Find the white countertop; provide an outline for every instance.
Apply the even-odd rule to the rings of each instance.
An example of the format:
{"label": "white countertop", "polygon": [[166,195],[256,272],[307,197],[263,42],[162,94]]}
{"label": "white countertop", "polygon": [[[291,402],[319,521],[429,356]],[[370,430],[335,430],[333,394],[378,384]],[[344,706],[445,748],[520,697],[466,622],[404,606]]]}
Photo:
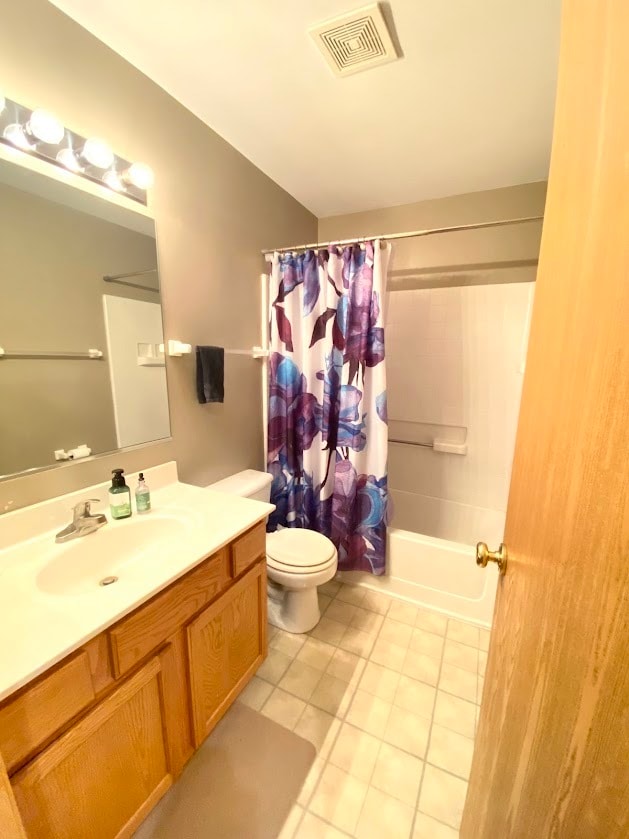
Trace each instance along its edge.
{"label": "white countertop", "polygon": [[[55,592],[42,583],[42,573],[70,546],[81,544],[93,551],[106,543],[96,544],[101,533],[116,527],[117,542],[125,544],[124,536],[138,516],[114,522],[107,510],[107,484],[92,487],[0,517],[0,701],[30,681],[187,572],[202,560],[269,515],[273,505],[177,482],[174,463],[145,471],[151,491],[152,511],[140,517],[148,522],[152,513],[186,519],[185,536],[169,536],[147,551],[138,553],[121,569],[116,584],[104,587],[87,583],[68,591]],[[54,535],[71,520],[70,507],[79,500],[98,497],[104,500],[93,506],[93,512],[106,512],[109,523],[96,533],[59,545],[55,544]],[[132,492],[136,482],[130,477],[129,484]],[[86,550],[84,560],[88,564],[90,551]]]}

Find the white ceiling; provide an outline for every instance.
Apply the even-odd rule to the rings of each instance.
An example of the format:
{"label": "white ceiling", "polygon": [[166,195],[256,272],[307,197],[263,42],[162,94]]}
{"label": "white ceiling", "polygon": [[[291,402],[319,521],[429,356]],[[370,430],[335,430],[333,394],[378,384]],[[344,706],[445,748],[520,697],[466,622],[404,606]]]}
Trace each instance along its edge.
{"label": "white ceiling", "polygon": [[319,217],[404,203],[544,179],[548,175],[558,51],[560,0],[392,0],[389,4],[403,56],[402,60],[341,79],[334,77],[307,32],[310,25],[365,4],[359,0],[133,0],[54,0],[55,4],[163,87]]}

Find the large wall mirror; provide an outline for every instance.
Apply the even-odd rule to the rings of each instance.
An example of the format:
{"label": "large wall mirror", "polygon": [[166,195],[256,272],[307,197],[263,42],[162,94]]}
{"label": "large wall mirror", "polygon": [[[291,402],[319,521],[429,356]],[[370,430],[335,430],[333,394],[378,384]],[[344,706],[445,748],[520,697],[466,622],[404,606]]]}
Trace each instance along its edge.
{"label": "large wall mirror", "polygon": [[19,165],[3,156],[0,160],[0,403],[0,479],[28,470],[56,465],[85,453],[85,449],[70,454],[84,443],[95,455],[170,436],[161,306],[154,222],[142,208],[138,210]]}

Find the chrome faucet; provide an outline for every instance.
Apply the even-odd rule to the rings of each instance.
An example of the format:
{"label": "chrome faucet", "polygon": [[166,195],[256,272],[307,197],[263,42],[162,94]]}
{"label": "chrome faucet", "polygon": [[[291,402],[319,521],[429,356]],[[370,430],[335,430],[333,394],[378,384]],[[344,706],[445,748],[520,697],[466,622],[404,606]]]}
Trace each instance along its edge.
{"label": "chrome faucet", "polygon": [[77,503],[73,509],[73,522],[56,534],[55,543],[62,543],[72,539],[84,536],[94,532],[107,523],[107,517],[103,514],[91,514],[91,504],[99,501],[99,499],[90,499]]}

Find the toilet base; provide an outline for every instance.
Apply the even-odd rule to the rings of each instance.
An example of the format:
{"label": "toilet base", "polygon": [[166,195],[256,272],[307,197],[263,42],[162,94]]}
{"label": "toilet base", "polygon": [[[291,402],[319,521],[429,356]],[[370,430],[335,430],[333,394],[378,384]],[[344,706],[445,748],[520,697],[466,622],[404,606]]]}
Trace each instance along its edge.
{"label": "toilet base", "polygon": [[281,587],[269,581],[267,588],[268,596],[268,621],[274,626],[287,632],[295,634],[303,634],[314,628],[318,623],[321,616],[318,601],[316,586],[298,589],[289,589]]}

